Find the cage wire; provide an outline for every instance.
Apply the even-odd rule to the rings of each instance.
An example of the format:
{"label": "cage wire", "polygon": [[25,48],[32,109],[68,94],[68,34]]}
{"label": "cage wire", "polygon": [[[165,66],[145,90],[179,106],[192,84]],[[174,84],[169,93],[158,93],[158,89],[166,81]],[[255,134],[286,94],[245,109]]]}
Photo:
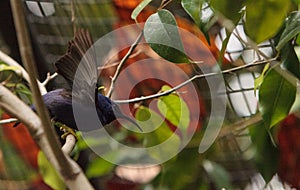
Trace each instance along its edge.
{"label": "cage wire", "polygon": [[[52,63],[65,52],[67,43],[73,36],[73,27],[74,23],[89,29],[96,38],[112,30],[112,23],[117,20],[112,3],[110,0],[101,0],[77,1],[73,4],[68,0],[44,1],[32,0],[25,0],[24,3],[27,13],[27,19],[33,39],[38,45],[37,51],[46,64],[47,70],[51,72],[53,71]],[[228,120],[234,122],[250,117],[256,114],[258,110],[257,104],[258,100],[257,91],[254,93],[254,80],[261,74],[262,66],[240,70],[225,76],[226,88],[226,92],[228,103]],[[216,143],[219,151],[219,155],[216,160],[224,166],[230,174],[233,183],[242,188],[246,185],[253,182],[257,183],[257,177],[254,181],[252,177],[256,175],[255,168],[251,159],[245,159],[244,152],[248,150],[251,145],[251,140],[246,129],[240,135],[230,134],[219,139]],[[228,60],[234,65],[238,66],[255,62],[271,58],[275,55],[274,41],[270,40],[257,45],[259,51],[255,51],[251,46],[247,37],[244,31],[243,22],[240,22],[231,34],[224,56]],[[220,28],[216,40],[216,46],[221,50],[223,41],[227,38],[225,28]],[[213,14],[208,4],[203,7],[202,20],[209,19]],[[72,6],[75,7],[76,13],[71,12]],[[73,14],[76,14],[76,18],[71,19]]]}
{"label": "cage wire", "polygon": [[[252,159],[245,156],[246,152],[250,149],[252,144],[248,129],[246,129],[237,134],[230,133],[217,141],[217,146],[221,156],[216,160],[225,167],[230,174],[233,183],[236,187],[250,189],[255,187],[259,187],[267,189],[272,189],[273,184],[281,184],[282,188],[284,186],[276,176],[274,178],[267,186],[264,180],[256,170]],[[240,70],[240,71],[232,73],[229,76],[225,77],[226,91],[229,113],[226,119],[231,120],[232,124],[251,117],[258,113],[258,93],[259,89],[254,90],[254,81],[261,73],[264,66],[259,66]],[[237,66],[249,64],[256,62],[263,61],[273,58],[276,54],[275,46],[272,39],[257,45],[256,51],[252,46],[244,31],[244,27],[243,22],[240,22],[233,31],[230,36],[224,55],[232,64]],[[226,38],[225,29],[221,28],[216,38],[216,44],[221,52],[222,43]],[[285,188],[289,189],[286,185]]]}

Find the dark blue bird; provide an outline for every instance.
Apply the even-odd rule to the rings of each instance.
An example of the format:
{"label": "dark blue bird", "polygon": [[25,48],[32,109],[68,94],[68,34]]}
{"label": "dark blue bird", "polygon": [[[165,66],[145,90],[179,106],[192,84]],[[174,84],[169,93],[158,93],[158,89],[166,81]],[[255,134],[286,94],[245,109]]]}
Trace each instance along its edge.
{"label": "dark blue bird", "polygon": [[[57,121],[75,130],[88,131],[97,129],[110,123],[117,118],[122,118],[128,120],[136,126],[142,131],[142,130],[136,122],[122,113],[117,105],[107,97],[99,93],[98,94],[97,75],[97,65],[95,50],[92,48],[93,42],[89,33],[85,30],[78,30],[75,34],[73,39],[69,43],[67,52],[59,60],[55,62],[55,66],[57,69],[57,73],[64,77],[67,81],[72,89],[73,90],[61,89],[54,90],[43,95],[43,99],[53,121]],[[95,126],[95,122],[90,117],[96,109],[96,114],[102,125],[103,126]],[[79,116],[84,126],[79,128],[75,119],[74,113],[79,111]]]}

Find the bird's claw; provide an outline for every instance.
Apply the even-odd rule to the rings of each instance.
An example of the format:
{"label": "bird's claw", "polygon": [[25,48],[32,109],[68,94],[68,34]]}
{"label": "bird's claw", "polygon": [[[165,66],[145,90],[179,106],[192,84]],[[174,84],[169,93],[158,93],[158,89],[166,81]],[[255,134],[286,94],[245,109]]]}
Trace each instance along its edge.
{"label": "bird's claw", "polygon": [[60,130],[64,132],[61,136],[62,139],[66,139],[67,136],[71,134],[72,135],[76,138],[77,141],[78,139],[78,138],[75,131],[73,131],[75,130],[63,124],[62,125],[61,127],[60,125]]}
{"label": "bird's claw", "polygon": [[78,139],[78,138],[75,131],[73,131],[75,130],[62,123],[57,121],[51,120],[51,122],[53,122],[55,126],[59,127],[60,131],[64,132],[61,136],[62,139],[66,139],[67,136],[71,134],[72,135],[76,138],[77,141]]}

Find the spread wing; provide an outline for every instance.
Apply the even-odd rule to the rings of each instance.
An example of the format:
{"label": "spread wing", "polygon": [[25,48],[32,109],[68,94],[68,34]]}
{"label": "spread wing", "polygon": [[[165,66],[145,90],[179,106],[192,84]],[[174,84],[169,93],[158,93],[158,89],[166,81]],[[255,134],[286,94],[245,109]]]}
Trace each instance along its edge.
{"label": "spread wing", "polygon": [[63,76],[68,82],[72,89],[72,93],[73,97],[79,98],[82,100],[92,100],[94,103],[95,97],[95,93],[97,82],[97,68],[96,63],[97,63],[95,51],[93,47],[93,42],[90,33],[86,30],[80,29],[74,33],[74,38],[69,42],[67,51],[65,55],[64,55],[58,60],[54,64],[57,70],[57,73]]}

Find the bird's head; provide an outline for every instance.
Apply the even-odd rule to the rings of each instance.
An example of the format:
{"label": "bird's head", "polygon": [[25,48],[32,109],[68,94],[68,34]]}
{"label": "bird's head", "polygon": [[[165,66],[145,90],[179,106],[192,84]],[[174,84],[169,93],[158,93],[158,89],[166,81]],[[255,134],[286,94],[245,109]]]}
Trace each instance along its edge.
{"label": "bird's head", "polygon": [[100,118],[103,125],[109,124],[109,123],[118,118],[127,120],[128,121],[135,125],[140,131],[144,131],[142,129],[134,120],[127,116],[123,114],[118,105],[112,101],[112,100],[107,97],[102,95],[103,94],[98,93],[98,97],[97,106],[101,112],[103,114],[100,114]]}

